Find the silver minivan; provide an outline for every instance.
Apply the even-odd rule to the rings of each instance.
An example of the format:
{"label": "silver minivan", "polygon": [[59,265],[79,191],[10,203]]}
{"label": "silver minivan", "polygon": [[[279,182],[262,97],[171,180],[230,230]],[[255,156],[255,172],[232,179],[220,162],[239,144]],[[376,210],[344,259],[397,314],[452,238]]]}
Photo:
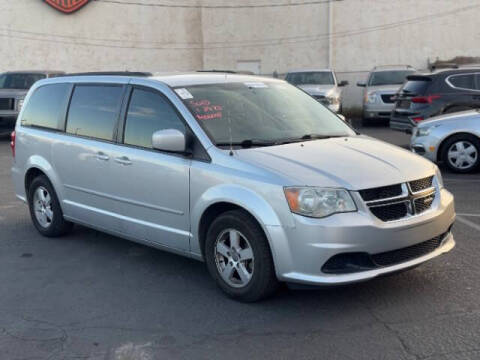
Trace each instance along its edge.
{"label": "silver minivan", "polygon": [[272,294],[280,282],[320,285],[347,284],[414,267],[451,250],[455,244],[451,231],[455,216],[453,196],[444,188],[441,175],[436,165],[408,151],[358,134],[324,106],[302,91],[282,80],[231,74],[190,73],[151,77],[129,76],[74,76],[38,81],[29,92],[12,136],[13,180],[17,197],[28,203],[33,224],[43,236],[60,236],[71,230],[74,222],[132,240],[204,261],[217,284],[230,296],[245,301],[254,301]]}

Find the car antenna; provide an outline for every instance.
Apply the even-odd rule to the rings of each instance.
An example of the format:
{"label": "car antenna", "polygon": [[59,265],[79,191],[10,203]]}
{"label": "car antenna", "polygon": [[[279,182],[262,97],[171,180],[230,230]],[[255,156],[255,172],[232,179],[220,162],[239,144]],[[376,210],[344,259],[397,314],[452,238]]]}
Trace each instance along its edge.
{"label": "car antenna", "polygon": [[233,156],[234,154],[233,149],[233,145],[232,128],[230,114],[230,106],[228,106],[228,100],[227,102],[227,117],[228,121],[229,137],[229,148],[230,146],[229,156]]}

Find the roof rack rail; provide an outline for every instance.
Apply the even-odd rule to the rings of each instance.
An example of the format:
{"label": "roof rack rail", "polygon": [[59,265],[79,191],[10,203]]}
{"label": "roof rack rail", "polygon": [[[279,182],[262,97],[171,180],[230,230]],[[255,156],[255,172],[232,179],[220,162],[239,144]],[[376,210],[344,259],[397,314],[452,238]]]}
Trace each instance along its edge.
{"label": "roof rack rail", "polygon": [[414,69],[414,67],[410,65],[406,64],[389,64],[387,65],[380,65],[374,66],[374,70],[378,68],[382,68],[395,67],[403,67],[410,68]]}
{"label": "roof rack rail", "polygon": [[105,72],[87,72],[71,73],[67,73],[61,76],[127,76],[142,77],[146,77],[153,76],[153,74],[149,72],[140,72],[120,71],[109,71]]}
{"label": "roof rack rail", "polygon": [[238,72],[231,70],[221,70],[214,69],[210,70],[197,70],[197,72],[202,72],[219,73],[226,73],[235,74]]}
{"label": "roof rack rail", "polygon": [[455,63],[440,63],[438,64],[432,64],[430,67],[432,72],[433,71],[441,69],[458,69],[459,67],[459,65]]}

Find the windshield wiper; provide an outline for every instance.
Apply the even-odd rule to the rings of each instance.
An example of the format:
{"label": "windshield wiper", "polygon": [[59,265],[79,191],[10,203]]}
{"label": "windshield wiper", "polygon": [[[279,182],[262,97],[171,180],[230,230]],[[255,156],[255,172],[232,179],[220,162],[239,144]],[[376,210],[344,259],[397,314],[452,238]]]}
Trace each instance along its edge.
{"label": "windshield wiper", "polygon": [[216,146],[220,146],[224,147],[231,146],[239,146],[243,148],[258,147],[262,147],[269,146],[278,145],[279,143],[275,141],[262,140],[252,139],[247,139],[240,142],[222,142],[216,143]]}
{"label": "windshield wiper", "polygon": [[314,140],[327,139],[337,137],[344,137],[349,135],[332,135],[312,134],[306,134],[302,136],[297,138],[292,138],[286,139],[279,141],[279,142],[283,144],[296,142],[300,142],[308,140]]}

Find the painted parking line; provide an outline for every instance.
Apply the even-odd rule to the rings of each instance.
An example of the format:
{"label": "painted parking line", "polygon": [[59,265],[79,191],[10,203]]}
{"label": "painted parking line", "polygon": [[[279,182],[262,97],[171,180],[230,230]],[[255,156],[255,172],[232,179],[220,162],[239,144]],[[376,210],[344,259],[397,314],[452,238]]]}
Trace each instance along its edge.
{"label": "painted parking line", "polygon": [[461,223],[470,227],[478,231],[480,231],[480,225],[477,224],[461,216],[458,216],[457,214],[456,220]]}
{"label": "painted parking line", "polygon": [[458,216],[467,217],[480,217],[480,214],[466,213],[457,213]]}

